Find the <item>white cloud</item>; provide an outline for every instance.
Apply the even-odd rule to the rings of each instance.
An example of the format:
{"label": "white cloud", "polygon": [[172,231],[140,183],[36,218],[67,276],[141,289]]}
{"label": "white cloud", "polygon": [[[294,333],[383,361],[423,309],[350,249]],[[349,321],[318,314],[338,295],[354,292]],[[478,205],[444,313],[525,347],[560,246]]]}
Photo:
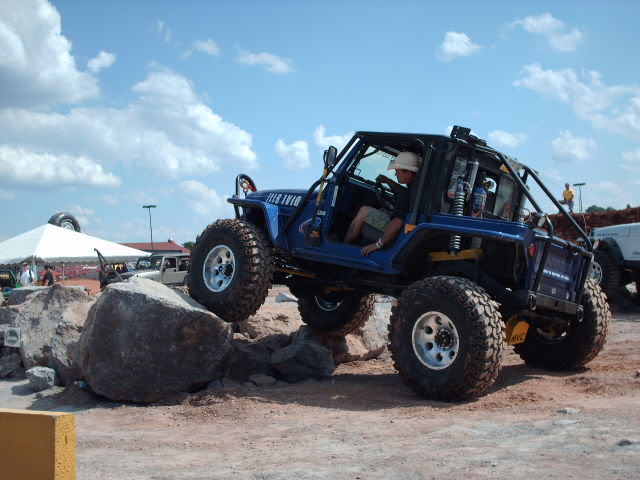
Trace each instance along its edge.
{"label": "white cloud", "polygon": [[354,135],[354,132],[349,132],[343,135],[326,136],[326,129],[323,125],[319,125],[315,130],[313,134],[314,139],[317,145],[322,148],[325,149],[332,145],[336,147],[340,151]]}
{"label": "white cloud", "polygon": [[102,166],[85,157],[75,157],[67,155],[55,155],[38,153],[20,148],[15,148],[0,144],[0,169],[3,175],[0,181],[12,185],[45,186],[72,186],[85,185],[111,187],[120,185],[120,179],[111,173],[105,172]]}
{"label": "white cloud", "polygon": [[548,97],[569,105],[579,118],[589,120],[595,127],[602,128],[619,134],[640,138],[640,87],[625,85],[607,85],[602,81],[601,74],[595,70],[578,74],[573,69],[545,70],[538,63],[524,66],[520,78],[514,81],[514,85],[530,89]]}
{"label": "white cloud", "polygon": [[75,60],[71,53],[71,42],[62,34],[60,14],[47,0],[2,0],[0,4],[0,86],[0,107],[34,107],[41,108],[67,103],[76,103],[96,96],[99,91],[95,77],[85,72],[77,71]]}
{"label": "white cloud", "polygon": [[205,185],[197,181],[189,180],[180,183],[178,187],[181,197],[187,204],[190,209],[202,215],[210,215],[221,212],[224,208],[226,204],[226,200],[214,190],[209,188]]}
{"label": "white cloud", "polygon": [[488,137],[491,143],[494,144],[510,148],[514,148],[520,145],[525,142],[527,138],[526,134],[520,133],[512,133],[501,130],[496,130],[489,133]]}
{"label": "white cloud", "polygon": [[622,167],[624,169],[632,172],[636,174],[640,174],[640,147],[634,151],[626,152],[622,153],[623,162]]}
{"label": "white cloud", "polygon": [[116,55],[110,52],[100,51],[97,56],[88,61],[88,67],[91,72],[96,73],[103,69],[109,68],[114,63],[116,59]]}
{"label": "white cloud", "polygon": [[570,29],[564,22],[547,13],[535,16],[530,16],[516,20],[509,25],[512,27],[521,26],[526,32],[534,34],[541,35],[546,38],[550,45],[555,51],[564,52],[570,52],[575,51],[578,45],[584,41],[584,34],[577,28]]}
{"label": "white cloud", "polygon": [[74,108],[65,114],[35,112],[19,109],[0,109],[0,143],[51,154],[65,164],[77,158],[91,159],[92,164],[113,165],[122,163],[145,169],[158,176],[175,177],[219,171],[225,165],[239,165],[251,170],[257,166],[257,157],[252,148],[252,136],[237,126],[224,120],[201,101],[186,78],[171,72],[150,72],[145,80],[133,86],[133,90],[141,97],[121,109],[105,108]]}
{"label": "white cloud", "polygon": [[14,191],[8,190],[0,189],[0,200],[10,200],[15,199],[16,195]]}
{"label": "white cloud", "polygon": [[163,20],[157,20],[155,26],[156,32],[160,34],[166,43],[171,43],[173,39],[173,34],[171,28],[167,27]]}
{"label": "white cloud", "polygon": [[306,142],[301,140],[294,142],[287,146],[282,139],[278,139],[275,145],[275,151],[284,161],[285,167],[289,169],[302,169],[310,166],[308,146]]}
{"label": "white cloud", "polygon": [[206,54],[211,56],[215,56],[219,55],[220,51],[218,45],[212,40],[209,37],[208,39],[195,41],[192,48],[196,51],[200,51]]}
{"label": "white cloud", "polygon": [[469,37],[464,33],[453,32],[451,31],[446,33],[442,43],[436,52],[436,57],[443,61],[447,62],[459,57],[469,56],[477,51],[481,48],[479,45],[473,43]]}
{"label": "white cloud", "polygon": [[181,55],[182,58],[185,59],[189,58],[193,53],[197,51],[202,52],[210,56],[219,56],[220,52],[218,45],[214,41],[210,39],[204,40],[198,40],[193,42],[192,46]]}
{"label": "white cloud", "polygon": [[592,150],[596,147],[596,143],[594,140],[585,138],[577,137],[567,130],[563,130],[557,138],[552,141],[552,155],[553,159],[559,162],[568,161],[584,161],[590,158]]}
{"label": "white cloud", "polygon": [[293,64],[293,60],[289,59],[285,59],[270,53],[265,52],[256,54],[246,51],[240,51],[236,59],[236,62],[241,64],[253,66],[254,65],[262,65],[266,67],[267,71],[274,73],[283,74],[290,73],[294,71],[292,64]]}

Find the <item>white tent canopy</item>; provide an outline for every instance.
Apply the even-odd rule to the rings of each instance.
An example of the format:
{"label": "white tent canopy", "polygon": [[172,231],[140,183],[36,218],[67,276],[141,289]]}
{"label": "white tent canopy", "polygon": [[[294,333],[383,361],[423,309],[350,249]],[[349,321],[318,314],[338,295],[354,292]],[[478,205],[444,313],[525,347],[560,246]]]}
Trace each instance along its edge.
{"label": "white tent canopy", "polygon": [[136,249],[49,224],[41,226],[0,243],[0,265],[14,265],[26,262],[33,264],[38,263],[60,263],[67,264],[98,263],[98,258],[94,249],[97,248],[106,259],[111,262],[132,261],[151,254],[144,251]]}

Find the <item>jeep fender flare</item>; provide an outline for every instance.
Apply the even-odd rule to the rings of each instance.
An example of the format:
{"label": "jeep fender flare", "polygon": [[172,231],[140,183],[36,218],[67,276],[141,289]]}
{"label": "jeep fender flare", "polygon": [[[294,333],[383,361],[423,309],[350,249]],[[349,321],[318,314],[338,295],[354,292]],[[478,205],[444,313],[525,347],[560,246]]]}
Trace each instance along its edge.
{"label": "jeep fender flare", "polygon": [[615,239],[609,238],[602,238],[598,247],[597,250],[601,250],[607,253],[616,263],[621,263],[624,259],[621,250],[618,244]]}
{"label": "jeep fender flare", "polygon": [[256,227],[263,229],[273,243],[282,233],[278,224],[278,218],[279,210],[278,206],[269,204],[261,201],[248,199],[238,199],[230,199],[227,201],[235,206],[238,206],[255,211],[261,221],[262,222],[254,222]]}

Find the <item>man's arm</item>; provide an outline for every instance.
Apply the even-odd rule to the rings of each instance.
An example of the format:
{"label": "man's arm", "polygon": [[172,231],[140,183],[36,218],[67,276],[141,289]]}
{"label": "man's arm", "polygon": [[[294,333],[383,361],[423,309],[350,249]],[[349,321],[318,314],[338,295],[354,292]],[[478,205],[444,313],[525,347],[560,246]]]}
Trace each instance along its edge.
{"label": "man's arm", "polygon": [[388,185],[395,195],[399,195],[401,191],[405,189],[405,187],[386,176],[384,175],[380,175],[375,179],[378,181],[382,183],[386,183]]}
{"label": "man's arm", "polygon": [[387,225],[382,235],[379,240],[375,243],[366,246],[362,248],[361,253],[363,256],[367,256],[372,252],[381,248],[386,244],[394,240],[402,228],[404,224],[403,220],[399,218],[393,218]]}

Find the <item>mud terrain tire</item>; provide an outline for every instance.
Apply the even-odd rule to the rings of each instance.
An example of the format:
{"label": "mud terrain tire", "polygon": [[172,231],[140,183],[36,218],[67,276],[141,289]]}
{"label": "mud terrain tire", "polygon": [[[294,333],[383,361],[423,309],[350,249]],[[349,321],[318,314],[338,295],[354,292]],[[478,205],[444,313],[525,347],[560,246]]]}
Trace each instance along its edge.
{"label": "mud terrain tire", "polygon": [[268,291],[271,287],[274,268],[271,245],[263,233],[251,224],[240,220],[224,219],[210,224],[197,239],[191,254],[188,285],[190,295],[209,310],[228,322],[242,321],[254,314],[265,301]]}
{"label": "mud terrain tire", "polygon": [[59,227],[78,232],[81,232],[81,228],[78,221],[74,216],[69,213],[64,212],[60,212],[55,214],[49,219],[48,223]]}
{"label": "mud terrain tire", "polygon": [[592,268],[599,268],[601,273],[599,282],[594,278],[610,300],[614,299],[618,293],[618,290],[621,284],[621,271],[609,254],[602,250],[595,250]]}
{"label": "mud terrain tire", "polygon": [[579,369],[596,357],[604,345],[611,316],[610,310],[604,294],[592,278],[587,280],[581,302],[584,309],[582,322],[573,322],[563,334],[555,337],[541,330],[530,328],[524,343],[515,346],[514,350],[527,364],[551,370],[574,370]]}
{"label": "mud terrain tire", "polygon": [[422,397],[436,400],[455,401],[480,395],[493,384],[500,371],[503,351],[503,327],[500,315],[494,303],[484,289],[468,279],[446,276],[435,276],[416,282],[404,291],[393,308],[389,328],[390,348],[394,366],[407,386]]}
{"label": "mud terrain tire", "polygon": [[326,335],[334,337],[341,337],[358,329],[368,320],[374,309],[376,295],[355,293],[333,293],[325,295],[318,295],[307,293],[300,293],[296,291],[298,299],[298,308],[302,321],[312,329]]}

